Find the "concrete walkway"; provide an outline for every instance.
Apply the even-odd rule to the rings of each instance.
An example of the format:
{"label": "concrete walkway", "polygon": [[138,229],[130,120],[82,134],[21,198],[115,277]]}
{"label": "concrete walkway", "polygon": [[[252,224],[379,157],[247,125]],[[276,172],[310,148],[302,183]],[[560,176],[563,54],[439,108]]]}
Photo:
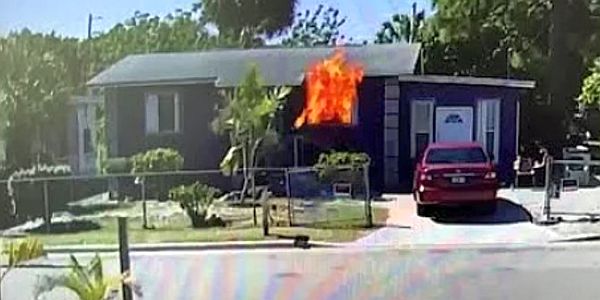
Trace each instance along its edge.
{"label": "concrete walkway", "polygon": [[488,244],[520,243],[540,244],[559,239],[562,237],[550,229],[533,224],[529,213],[522,207],[512,201],[501,199],[496,214],[489,216],[479,216],[469,213],[467,217],[460,211],[447,211],[437,218],[423,218],[416,215],[416,206],[411,195],[394,195],[394,200],[388,203],[389,215],[386,227],[378,230],[370,235],[356,241],[352,246],[378,246],[401,245],[406,247],[422,245]]}

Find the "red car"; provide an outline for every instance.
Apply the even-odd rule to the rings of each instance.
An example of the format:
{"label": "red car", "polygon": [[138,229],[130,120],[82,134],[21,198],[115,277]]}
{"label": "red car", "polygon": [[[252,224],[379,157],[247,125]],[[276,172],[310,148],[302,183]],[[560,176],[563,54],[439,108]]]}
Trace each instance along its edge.
{"label": "red car", "polygon": [[481,207],[487,213],[493,213],[496,208],[496,197],[499,186],[494,165],[492,161],[478,143],[435,143],[428,146],[415,168],[413,191],[414,198],[417,203],[417,215],[422,216],[429,216],[431,208],[441,206],[452,206],[465,205]]}

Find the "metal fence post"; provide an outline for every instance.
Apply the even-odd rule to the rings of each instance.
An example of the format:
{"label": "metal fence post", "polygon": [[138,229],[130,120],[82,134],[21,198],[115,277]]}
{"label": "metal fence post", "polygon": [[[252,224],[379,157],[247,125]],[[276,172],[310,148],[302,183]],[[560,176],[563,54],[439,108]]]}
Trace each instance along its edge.
{"label": "metal fence post", "polygon": [[46,232],[50,234],[51,228],[51,220],[49,204],[48,195],[48,188],[47,181],[43,181],[43,194],[44,206],[46,226]]}
{"label": "metal fence post", "polygon": [[269,201],[268,192],[267,190],[263,190],[263,195],[262,193],[261,197],[263,200],[261,204],[262,206],[262,212],[263,216],[262,220],[263,230],[263,235],[268,237],[269,233],[269,226],[270,212]]}
{"label": "metal fence post", "polygon": [[291,195],[291,186],[290,179],[289,168],[285,168],[285,173],[286,189],[286,193],[288,205],[288,223],[291,228],[293,225],[293,205]]}
{"label": "metal fence post", "polygon": [[545,163],[545,190],[543,211],[544,219],[543,221],[548,222],[551,220],[551,203],[552,183],[551,176],[553,160],[551,156],[547,156]]}
{"label": "metal fence post", "polygon": [[373,221],[371,207],[370,183],[369,174],[369,165],[367,164],[363,166],[364,181],[365,187],[365,197],[366,195],[365,204],[365,211],[366,215],[367,227],[372,227],[373,225]]}
{"label": "metal fence post", "polygon": [[143,227],[144,229],[148,229],[147,210],[146,196],[145,181],[145,177],[142,177],[141,180],[141,196],[142,200],[143,218]]}
{"label": "metal fence post", "polygon": [[[127,217],[118,217],[118,228],[119,250],[120,264],[121,270],[121,274],[124,274],[130,272],[130,264],[129,249],[127,231]],[[123,300],[133,300],[131,287],[125,282],[123,282],[122,286]]]}

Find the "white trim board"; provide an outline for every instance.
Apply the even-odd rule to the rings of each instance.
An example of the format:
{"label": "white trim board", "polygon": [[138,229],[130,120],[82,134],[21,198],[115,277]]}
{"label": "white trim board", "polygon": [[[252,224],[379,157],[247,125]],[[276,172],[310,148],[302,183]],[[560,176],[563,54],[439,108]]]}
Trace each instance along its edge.
{"label": "white trim board", "polygon": [[507,87],[512,88],[531,89],[535,88],[536,84],[535,81],[506,79],[483,77],[452,76],[435,75],[399,75],[397,79],[401,82],[416,82],[425,83],[448,84],[477,85]]}

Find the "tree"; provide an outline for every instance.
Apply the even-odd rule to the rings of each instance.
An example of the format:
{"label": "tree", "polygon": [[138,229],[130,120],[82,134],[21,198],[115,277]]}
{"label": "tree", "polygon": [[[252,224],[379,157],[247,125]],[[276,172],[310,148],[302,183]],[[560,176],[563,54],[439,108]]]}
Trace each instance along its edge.
{"label": "tree", "polygon": [[236,0],[201,0],[194,5],[194,11],[202,11],[202,20],[216,25],[220,35],[224,35],[238,39],[241,45],[246,48],[262,43],[259,36],[263,35],[269,38],[282,33],[292,24],[297,0],[246,0],[242,1]]}
{"label": "tree", "polygon": [[100,71],[128,55],[144,53],[194,51],[223,46],[223,43],[229,43],[229,46],[235,46],[233,42],[218,38],[210,34],[203,22],[199,21],[200,17],[192,11],[177,10],[163,18],[136,11],[134,16],[122,23],[117,24],[107,32],[100,35],[87,42],[91,46],[92,73]]}
{"label": "tree", "polygon": [[33,34],[26,29],[19,33],[11,33],[0,45],[0,63],[2,67],[0,71],[0,108],[5,116],[5,136],[7,144],[7,157],[10,165],[23,167],[31,165],[42,154],[50,152],[50,138],[66,134],[64,124],[67,100],[70,94],[77,90],[81,75],[79,55],[79,48],[76,40],[59,38],[54,35]]}
{"label": "tree", "polygon": [[346,23],[346,17],[339,17],[339,10],[329,6],[325,11],[323,5],[319,5],[316,10],[312,11],[308,9],[303,13],[298,13],[288,36],[283,39],[282,44],[288,47],[302,47],[325,46],[335,46],[339,41],[344,39],[344,35],[340,34],[340,28]]}
{"label": "tree", "polygon": [[376,33],[376,43],[392,43],[399,42],[412,43],[421,41],[420,31],[425,19],[425,11],[421,10],[418,14],[415,15],[414,19],[405,14],[396,14],[393,16],[391,21],[387,21],[382,24],[382,28]]}
{"label": "tree", "polygon": [[[425,20],[420,35],[424,50],[424,65],[427,73],[474,76],[486,76],[531,79],[537,81],[537,87],[533,94],[534,101],[524,101],[523,113],[530,116],[526,121],[550,118],[558,121],[552,123],[553,130],[549,130],[544,122],[532,122],[523,126],[530,131],[522,132],[525,137],[537,136],[560,147],[558,140],[563,140],[564,122],[574,107],[573,100],[579,92],[582,77],[585,70],[585,64],[598,54],[599,47],[597,34],[590,29],[597,27],[593,15],[597,9],[594,5],[598,0],[519,0],[515,1],[497,0],[482,1],[476,0],[433,0],[434,14]],[[535,102],[552,104],[549,106],[539,106]]]}
{"label": "tree", "polygon": [[244,179],[241,196],[243,201],[247,191],[248,185],[254,177],[249,169],[257,166],[262,155],[261,150],[267,145],[276,143],[277,135],[273,124],[277,113],[282,107],[285,100],[292,89],[288,87],[281,87],[269,88],[265,87],[256,66],[251,66],[240,86],[229,92],[223,92],[224,103],[219,109],[217,117],[213,122],[213,130],[220,135],[226,135],[229,139],[230,147],[221,163],[222,170],[227,174],[231,174],[241,167],[243,171]]}

